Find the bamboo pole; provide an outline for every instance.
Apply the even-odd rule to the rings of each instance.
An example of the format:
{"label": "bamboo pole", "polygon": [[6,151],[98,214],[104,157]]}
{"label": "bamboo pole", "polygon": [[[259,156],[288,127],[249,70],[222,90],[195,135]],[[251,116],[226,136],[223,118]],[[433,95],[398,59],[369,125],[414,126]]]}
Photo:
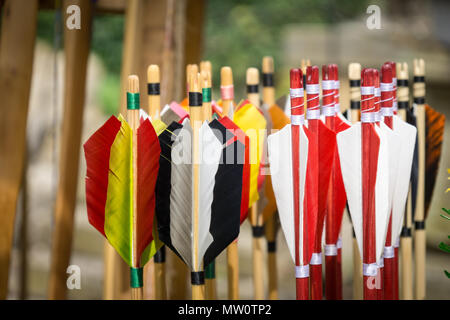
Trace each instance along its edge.
{"label": "bamboo pole", "polygon": [[0,299],[6,299],[8,291],[8,281],[11,249],[12,245],[17,199],[23,174],[25,149],[27,116],[30,91],[36,29],[36,23],[38,6],[37,1],[21,0],[10,0],[5,2],[2,13],[0,47],[0,96],[2,100],[2,113],[0,129],[0,183],[0,207],[2,211],[0,218]]}
{"label": "bamboo pole", "polygon": [[[277,272],[276,249],[276,235],[278,227],[278,217],[276,211],[276,204],[274,205],[275,211],[271,213],[270,218],[265,221],[265,233],[267,241],[268,269],[268,277],[269,299],[274,300],[278,300],[278,285]],[[272,57],[267,56],[263,58],[262,64],[263,80],[263,102],[269,110],[275,103],[275,90],[273,78],[274,68],[274,63]],[[265,184],[266,192],[273,194],[271,179],[271,175],[267,175]],[[274,201],[274,197],[273,199],[268,199]]]}
{"label": "bamboo pole", "polygon": [[[358,122],[360,117],[360,104],[361,96],[360,92],[361,70],[361,65],[358,63],[351,63],[348,70],[350,83],[350,121],[354,123]],[[353,272],[353,299],[358,300],[363,300],[363,279],[362,262],[355,234],[352,228]]]}
{"label": "bamboo pole", "polygon": [[[417,300],[423,300],[426,296],[426,272],[425,268],[426,260],[426,243],[425,220],[425,206],[424,202],[425,198],[425,152],[426,148],[425,143],[426,134],[425,119],[425,82],[414,82],[413,91],[415,109],[415,113],[417,121],[418,143],[418,177],[417,196],[415,214],[415,230],[414,234],[415,254],[415,295]],[[414,77],[425,77],[425,64],[423,59],[414,59]]]}
{"label": "bamboo pole", "polygon": [[[256,201],[250,209],[250,219],[253,231],[252,246],[253,274],[254,296],[255,300],[260,300],[264,299],[264,293],[263,268],[264,264],[263,247],[263,232],[259,232],[263,227],[262,215],[258,213],[258,204]],[[255,106],[259,108],[260,107],[259,86],[259,71],[255,68],[249,68],[246,75],[247,91],[247,99]]]}
{"label": "bamboo pole", "polygon": [[64,28],[65,75],[64,116],[63,116],[59,171],[60,176],[56,198],[54,228],[52,243],[52,257],[49,284],[49,299],[66,299],[66,281],[67,275],[66,270],[70,262],[71,251],[78,176],[79,153],[80,149],[84,106],[86,75],[90,45],[92,14],[92,3],[88,0],[79,0],[77,1],[65,1],[62,8],[66,8],[70,4],[77,4],[83,13],[82,25],[80,29],[69,30],[68,28]]}

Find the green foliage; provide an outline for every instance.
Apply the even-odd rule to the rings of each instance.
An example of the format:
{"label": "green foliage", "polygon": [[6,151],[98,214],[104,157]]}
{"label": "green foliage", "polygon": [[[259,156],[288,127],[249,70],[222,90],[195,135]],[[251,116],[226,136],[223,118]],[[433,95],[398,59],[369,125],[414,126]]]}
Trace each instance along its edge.
{"label": "green foliage", "polygon": [[106,78],[101,84],[99,92],[99,98],[101,103],[102,109],[104,113],[109,115],[116,114],[119,109],[120,97],[120,76],[112,73],[109,73]]}

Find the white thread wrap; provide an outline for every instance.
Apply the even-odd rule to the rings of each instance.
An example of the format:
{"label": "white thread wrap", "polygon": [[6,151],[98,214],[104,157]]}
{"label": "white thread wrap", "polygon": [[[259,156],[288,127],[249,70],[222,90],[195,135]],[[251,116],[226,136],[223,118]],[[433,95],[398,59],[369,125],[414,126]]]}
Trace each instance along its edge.
{"label": "white thread wrap", "polygon": [[375,277],[377,274],[378,269],[378,265],[376,263],[368,264],[363,263],[363,275],[366,276],[370,276]]}
{"label": "white thread wrap", "polygon": [[337,249],[338,249],[336,245],[335,244],[331,245],[325,244],[324,248],[324,252],[325,256],[336,256],[337,254]]}
{"label": "white thread wrap", "polygon": [[306,265],[302,266],[296,266],[295,269],[295,274],[296,278],[305,278],[309,277],[310,272],[309,271],[309,265]]}
{"label": "white thread wrap", "polygon": [[385,83],[381,82],[380,84],[380,88],[381,92],[389,92],[393,91],[393,85],[392,81],[391,83]]}
{"label": "white thread wrap", "polygon": [[291,124],[294,125],[303,125],[304,123],[304,115],[291,115]]}
{"label": "white thread wrap", "polygon": [[308,120],[319,119],[320,119],[320,111],[319,109],[315,109],[309,110],[307,108],[306,115]]}
{"label": "white thread wrap", "polygon": [[380,88],[374,88],[374,93],[375,97],[381,97],[381,92]]}
{"label": "white thread wrap", "polygon": [[307,94],[319,94],[320,90],[319,85],[317,84],[309,84],[306,86],[306,90]]}
{"label": "white thread wrap", "polygon": [[323,80],[322,83],[322,90],[334,90],[334,81],[332,80]]}
{"label": "white thread wrap", "polygon": [[380,122],[383,118],[384,119],[381,113],[380,112],[376,112],[375,114],[375,118],[376,122]]}
{"label": "white thread wrap", "polygon": [[393,107],[385,108],[387,107],[381,107],[380,110],[380,114],[383,116],[393,116],[394,114],[394,112]]}
{"label": "white thread wrap", "polygon": [[374,89],[376,89],[372,86],[362,86],[360,87],[361,93],[361,95],[374,95]]}
{"label": "white thread wrap", "polygon": [[378,268],[383,268],[384,266],[384,260],[383,255],[377,263]]}
{"label": "white thread wrap", "polygon": [[338,80],[333,81],[334,83],[334,89],[340,89],[340,81]]}
{"label": "white thread wrap", "polygon": [[341,249],[342,247],[342,239],[339,237],[336,244],[337,248],[337,249]]}
{"label": "white thread wrap", "polygon": [[391,259],[395,257],[394,248],[393,246],[385,246],[384,249],[384,257],[388,259]]}
{"label": "white thread wrap", "polygon": [[332,106],[323,106],[322,109],[322,114],[327,117],[334,116],[335,116],[335,110],[334,105]]}
{"label": "white thread wrap", "polygon": [[299,98],[304,97],[304,89],[302,88],[290,88],[290,94],[291,98]]}
{"label": "white thread wrap", "polygon": [[321,265],[322,263],[322,257],[321,253],[313,253],[311,258],[310,265]]}
{"label": "white thread wrap", "polygon": [[335,103],[334,107],[335,109],[335,113],[339,113],[341,111],[340,108],[340,103]]}
{"label": "white thread wrap", "polygon": [[361,122],[364,123],[373,123],[377,122],[377,114],[379,113],[373,112],[362,112],[361,115]]}

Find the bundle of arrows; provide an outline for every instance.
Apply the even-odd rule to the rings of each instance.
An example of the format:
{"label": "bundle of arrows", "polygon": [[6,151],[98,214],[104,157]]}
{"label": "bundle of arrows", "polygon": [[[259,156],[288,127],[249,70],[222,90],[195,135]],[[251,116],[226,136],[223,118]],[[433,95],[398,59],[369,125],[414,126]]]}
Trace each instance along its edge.
{"label": "bundle of arrows", "polygon": [[[339,73],[337,64],[323,65],[321,69],[304,60],[301,67],[290,70],[290,94],[275,101],[274,63],[272,57],[264,57],[262,65],[262,98],[259,94],[260,75],[257,68],[248,68],[246,75],[246,99],[235,105],[233,75],[230,66],[220,69],[220,101],[212,100],[212,67],[209,61],[186,66],[186,99],[160,107],[160,75],[158,65],[148,67],[148,113],[140,108],[139,78],[133,75],[128,78],[126,116],[113,116],[85,142],[87,211],[89,221],[108,241],[130,268],[130,291],[132,299],[144,299],[143,285],[152,285],[156,299],[167,299],[165,249],[171,250],[190,270],[192,299],[217,299],[216,267],[215,259],[226,250],[228,283],[228,299],[239,299],[239,261],[238,240],[241,224],[248,220],[252,229],[252,256],[254,299],[278,299],[276,240],[280,225],[295,267],[296,298],[300,300],[343,299],[342,241],[341,236],[344,211],[348,212],[353,228],[353,287],[355,299],[425,299],[425,219],[430,203],[439,163],[445,118],[425,103],[425,68],[423,60],[414,60],[414,102],[410,108],[407,63],[386,62],[380,69],[363,68],[357,63],[349,64],[350,105],[341,109]],[[264,261],[264,235],[267,240],[267,262]],[[144,270],[144,265],[152,259],[154,266]],[[414,244],[415,274],[413,278],[413,240]],[[144,281],[144,277],[153,277],[151,282]],[[266,293],[264,278],[268,281]]]}

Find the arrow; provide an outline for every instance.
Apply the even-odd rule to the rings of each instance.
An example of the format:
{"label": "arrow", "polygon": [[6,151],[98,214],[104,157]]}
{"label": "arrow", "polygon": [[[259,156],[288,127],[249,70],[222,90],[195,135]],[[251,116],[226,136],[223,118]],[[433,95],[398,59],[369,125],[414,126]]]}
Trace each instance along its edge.
{"label": "arrow", "polygon": [[[384,121],[394,132],[398,141],[394,147],[395,153],[391,151],[396,160],[397,164],[394,168],[390,168],[396,175],[394,188],[392,192],[392,208],[391,239],[386,239],[385,257],[391,255],[388,253],[393,251],[394,255],[393,264],[392,277],[393,287],[389,293],[389,281],[386,281],[385,299],[391,299],[398,300],[398,247],[399,239],[402,229],[405,209],[408,192],[416,138],[417,133],[415,127],[410,125],[393,115],[392,104],[392,66],[388,63],[384,63],[382,70],[382,108],[384,117]],[[408,103],[409,96],[407,78],[408,71],[406,63],[397,65],[398,83],[398,113],[409,108]],[[393,249],[388,247],[393,244]],[[389,229],[387,235],[389,238]]]}
{"label": "arrow", "polygon": [[[265,177],[264,193],[266,202],[263,211],[263,219],[265,222],[265,232],[267,241],[268,259],[268,277],[269,281],[268,285],[269,293],[269,299],[274,300],[278,299],[278,291],[276,249],[276,237],[279,226],[279,218],[276,213],[277,209],[275,196],[272,188],[271,177],[269,173]],[[262,62],[263,80],[263,102],[266,107],[268,119],[268,123],[272,124],[271,128],[278,130],[282,129],[285,125],[289,123],[289,120],[282,110],[275,104],[274,66],[273,58],[269,56],[264,57]]]}
{"label": "arrow", "polygon": [[420,300],[425,299],[426,293],[426,273],[425,269],[426,253],[426,244],[425,221],[429,204],[433,190],[437,170],[440,157],[445,117],[441,115],[425,105],[425,63],[423,59],[415,59],[414,62],[414,110],[417,121],[418,143],[418,182],[416,206],[414,215],[415,223],[415,267],[416,299]]}
{"label": "arrow", "polygon": [[[407,200],[406,211],[404,213],[403,224],[401,228],[400,240],[402,268],[401,272],[402,282],[402,291],[401,298],[404,300],[413,300],[413,290],[412,239],[411,235],[412,221],[412,196],[410,183],[411,183],[413,176],[412,172],[415,172],[414,167],[417,169],[417,152],[416,148],[417,142],[417,130],[415,130],[413,152],[412,158],[411,171],[406,174],[409,178],[406,188],[408,188],[409,192]],[[411,115],[411,110],[409,104],[408,71],[407,63],[397,65],[398,82],[398,110],[397,115],[401,120],[406,121],[408,116],[406,115]],[[398,255],[398,248],[395,248],[396,258]],[[398,268],[398,257],[397,259],[395,268]],[[396,270],[394,276],[398,276],[398,270]],[[396,289],[394,294],[398,294],[398,289]],[[414,124],[411,126],[415,128]]]}
{"label": "arrow", "polygon": [[319,70],[317,66],[312,67],[307,67],[306,81],[307,81],[306,89],[307,95],[307,110],[306,115],[308,122],[308,128],[313,138],[312,137],[311,146],[317,149],[314,153],[317,157],[311,161],[319,164],[317,176],[318,182],[313,195],[317,202],[317,222],[314,228],[315,237],[310,267],[311,277],[310,281],[311,285],[311,300],[322,300],[322,240],[322,235],[325,217],[328,191],[329,184],[334,157],[333,151],[336,147],[336,136],[334,132],[327,128],[320,118],[319,93],[320,89],[319,84]]}
{"label": "arrow", "polygon": [[383,131],[375,125],[376,117],[374,111],[374,72],[370,69],[364,69],[363,74],[363,80],[361,88],[361,123],[356,123],[348,129],[337,134],[337,143],[343,178],[353,224],[361,255],[363,257],[364,299],[377,300],[376,280],[378,275],[377,261],[381,258],[385,240],[388,215],[388,187],[389,177],[387,140]]}
{"label": "arrow", "polygon": [[[233,122],[231,121],[229,117],[233,118],[234,110],[234,90],[232,73],[232,69],[226,66],[221,68],[221,95],[224,117],[219,121],[227,127],[233,129],[235,134],[239,140],[245,147],[244,163],[242,175],[242,182],[241,186],[242,192],[241,196],[240,219],[240,223],[244,222],[247,217],[249,201],[250,165],[250,155],[249,151],[250,143],[249,137]],[[239,265],[238,244],[237,239],[227,247],[228,297],[231,300],[235,300],[239,299]]]}
{"label": "arrow", "polygon": [[156,251],[153,240],[152,230],[155,200],[154,192],[158,169],[158,161],[160,150],[156,134],[150,122],[146,120],[139,125],[139,81],[137,76],[130,76],[128,82],[127,105],[127,122],[120,115],[119,119],[112,117],[98,130],[91,136],[84,146],[87,165],[86,186],[86,196],[89,222],[104,235],[119,254],[131,268],[131,289],[132,299],[142,299],[143,291],[142,269],[145,264]]}
{"label": "arrow", "polygon": [[258,210],[258,202],[259,197],[258,188],[260,183],[259,179],[260,165],[262,158],[264,146],[264,136],[267,125],[266,119],[259,108],[260,103],[259,98],[259,71],[255,68],[248,68],[246,76],[248,101],[245,101],[240,104],[234,114],[233,120],[245,133],[250,139],[250,193],[249,198],[250,222],[252,226],[253,245],[252,246],[253,272],[253,279],[255,299],[259,300],[264,299],[263,272],[263,255],[262,251],[264,230],[263,225],[263,216]]}
{"label": "arrow", "polygon": [[[350,105],[349,112],[347,115],[352,124],[357,123],[360,119],[360,107],[361,93],[360,95],[361,65],[358,63],[350,63],[348,69],[350,92]],[[353,299],[358,300],[363,299],[363,283],[362,264],[362,260],[359,251],[358,246],[352,222],[352,229],[353,273]],[[349,209],[347,203],[347,209],[350,216]]]}
{"label": "arrow", "polygon": [[[147,70],[147,82],[148,104],[150,118],[153,126],[158,136],[166,129],[166,125],[160,119],[160,71],[158,65],[150,65]],[[159,238],[155,236],[156,243],[156,247],[158,250],[154,256],[153,263],[154,261],[154,270],[152,275],[149,262],[144,270],[145,277],[149,277],[150,273],[153,278],[155,296],[155,300],[164,300],[167,298],[165,260],[165,248]],[[140,111],[145,114],[141,116],[141,123],[147,116],[144,110],[140,108]],[[157,223],[155,223],[153,227],[157,229]],[[154,234],[158,234],[156,231]]]}
{"label": "arrow", "polygon": [[314,186],[317,182],[317,165],[312,161],[314,157],[314,148],[310,148],[312,136],[308,129],[303,126],[304,119],[302,73],[300,69],[291,69],[291,125],[287,125],[280,131],[269,136],[268,143],[273,188],[275,195],[282,228],[292,257],[295,263],[296,275],[296,295],[298,300],[309,300],[309,268],[315,236],[313,228],[308,228],[309,225],[313,226],[316,224],[317,210],[313,205],[306,205],[314,202]]}
{"label": "arrow", "polygon": [[[326,219],[325,249],[326,283],[325,291],[327,299],[340,299],[342,295],[342,289],[340,285],[341,271],[339,267],[339,257],[341,242],[339,236],[343,214],[346,202],[346,198],[338,154],[333,149],[333,164],[328,195]],[[336,114],[335,101],[336,103],[335,91],[338,71],[336,65],[322,66],[322,82],[323,100],[322,113],[325,118],[325,123],[329,129],[337,133],[350,127],[350,125],[340,119]]]}
{"label": "arrow", "polygon": [[[239,200],[235,201],[237,209],[229,211],[222,201],[229,201],[230,195],[225,194],[220,197],[213,195],[223,192],[228,173],[231,177],[229,164],[219,165],[224,149],[211,128],[206,121],[202,122],[204,113],[202,109],[203,100],[199,88],[200,76],[192,75],[189,97],[191,126],[189,121],[185,120],[171,147],[171,182],[169,215],[160,223],[161,229],[165,235],[160,238],[179,255],[191,270],[191,279],[193,294],[193,299],[204,299],[204,274],[203,265],[208,266],[222,250],[232,241],[236,238],[239,232],[240,198],[241,192],[237,190]],[[242,179],[239,175],[234,181],[241,183]],[[236,191],[230,198],[235,198]],[[220,127],[216,124],[215,130]],[[233,175],[237,172],[233,169]]]}

